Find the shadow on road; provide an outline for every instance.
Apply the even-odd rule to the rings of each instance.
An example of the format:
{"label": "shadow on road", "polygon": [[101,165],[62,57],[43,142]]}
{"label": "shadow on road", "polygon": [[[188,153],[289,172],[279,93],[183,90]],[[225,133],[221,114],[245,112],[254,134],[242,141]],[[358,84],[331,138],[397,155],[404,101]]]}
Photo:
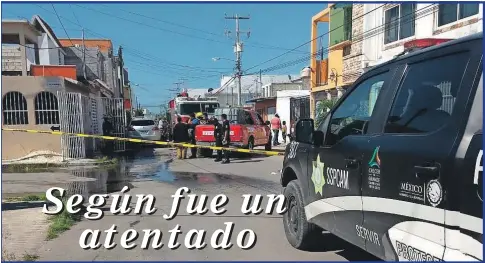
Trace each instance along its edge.
{"label": "shadow on road", "polygon": [[45,202],[23,202],[7,203],[3,203],[2,201],[2,211],[18,210],[22,209],[35,208],[39,208],[44,206]]}
{"label": "shadow on road", "polygon": [[260,162],[263,160],[246,160],[238,161],[238,159],[235,160],[230,162],[233,163],[253,163]]}
{"label": "shadow on road", "polygon": [[310,250],[309,252],[334,252],[339,255],[350,261],[382,261],[382,260],[372,255],[358,247],[349,243],[338,237],[332,234],[324,232],[322,238],[319,243],[324,244],[322,247]]}

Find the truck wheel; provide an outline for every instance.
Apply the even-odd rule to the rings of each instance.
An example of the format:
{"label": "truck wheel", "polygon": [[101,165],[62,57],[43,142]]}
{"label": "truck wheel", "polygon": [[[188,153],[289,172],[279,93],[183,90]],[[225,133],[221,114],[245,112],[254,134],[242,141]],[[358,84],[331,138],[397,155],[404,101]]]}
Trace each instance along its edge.
{"label": "truck wheel", "polygon": [[285,188],[283,192],[286,199],[288,209],[283,216],[283,221],[284,229],[288,242],[294,247],[301,250],[309,250],[322,245],[319,241],[323,239],[323,230],[319,227],[307,221],[304,209],[304,205],[302,192],[300,184],[298,180],[292,180]]}

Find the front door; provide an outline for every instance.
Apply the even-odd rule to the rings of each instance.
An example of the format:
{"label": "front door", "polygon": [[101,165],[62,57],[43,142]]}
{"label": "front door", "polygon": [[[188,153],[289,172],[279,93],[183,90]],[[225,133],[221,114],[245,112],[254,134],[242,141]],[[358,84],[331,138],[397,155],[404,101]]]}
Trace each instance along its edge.
{"label": "front door", "polygon": [[366,250],[389,260],[400,260],[419,261],[442,260],[445,246],[445,210],[450,201],[447,197],[448,188],[460,183],[451,179],[454,160],[453,149],[463,117],[463,113],[468,94],[459,93],[461,87],[467,85],[468,80],[464,80],[464,74],[469,64],[470,53],[458,53],[450,51],[449,55],[442,49],[429,54],[426,58],[419,56],[411,59],[405,66],[403,78],[396,81],[396,94],[389,111],[382,111],[386,113],[382,118],[382,133],[370,139],[364,151],[363,161],[364,181],[362,195],[365,228],[374,230],[379,237],[379,243],[367,241]]}
{"label": "front door", "polygon": [[381,88],[385,86],[387,81],[392,75],[388,70],[384,69],[359,81],[349,93],[342,100],[333,111],[326,116],[318,128],[325,133],[324,145],[318,148],[314,147],[310,150],[308,174],[311,203],[308,207],[312,209],[313,222],[336,235],[364,249],[366,239],[375,240],[375,236],[363,227],[363,219],[361,193],[362,175],[361,165],[362,157],[362,152],[369,140],[368,128],[373,123],[372,118],[374,105],[378,97],[375,87]]}

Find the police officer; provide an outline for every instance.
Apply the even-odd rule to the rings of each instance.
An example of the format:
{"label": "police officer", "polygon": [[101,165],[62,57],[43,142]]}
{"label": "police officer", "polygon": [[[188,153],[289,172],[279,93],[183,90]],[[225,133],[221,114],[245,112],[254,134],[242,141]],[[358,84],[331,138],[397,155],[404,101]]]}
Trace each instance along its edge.
{"label": "police officer", "polygon": [[[222,114],[221,116],[222,122],[222,143],[223,147],[229,147],[230,141],[230,124],[226,114]],[[225,150],[223,151],[224,159],[221,163],[225,164],[230,162],[229,155],[229,151]]]}
{"label": "police officer", "polygon": [[[190,116],[191,118],[189,126],[190,142],[190,143],[194,145],[196,144],[195,133],[196,126],[199,124],[199,119],[197,118],[196,117],[195,113],[191,113]],[[191,149],[191,156],[188,158],[192,159],[197,157],[197,148],[193,147]]]}
{"label": "police officer", "polygon": [[[104,120],[102,124],[103,136],[113,136],[114,127],[110,119],[110,116],[105,114],[103,118]],[[112,156],[114,151],[114,144],[112,140],[105,140],[104,143],[104,154],[110,156]]]}
{"label": "police officer", "polygon": [[[216,145],[216,147],[221,147],[223,146],[222,141],[223,141],[222,126],[216,118],[213,118],[211,121],[214,126],[214,134]],[[217,162],[222,161],[222,150],[217,150],[217,156],[215,160],[213,161]]]}

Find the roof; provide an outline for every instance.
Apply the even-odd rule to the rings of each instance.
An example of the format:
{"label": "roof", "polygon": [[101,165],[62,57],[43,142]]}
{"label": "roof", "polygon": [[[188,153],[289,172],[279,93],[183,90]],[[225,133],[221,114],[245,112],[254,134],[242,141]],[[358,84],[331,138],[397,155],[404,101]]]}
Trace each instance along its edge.
{"label": "roof", "polygon": [[449,46],[467,42],[473,40],[483,39],[483,32],[479,32],[479,33],[472,34],[467,36],[449,41],[438,45],[426,48],[413,52],[394,58],[381,64],[376,65],[370,69],[368,71],[372,71],[396,62],[402,60],[428,52],[434,50]]}
{"label": "roof", "polygon": [[[51,27],[48,25],[46,21],[42,19],[39,15],[34,15],[31,23],[35,28],[44,32],[49,36],[56,46],[56,47],[61,48],[62,46]],[[65,55],[65,51],[62,49],[60,49],[62,53],[63,52]],[[40,29],[39,27],[40,25]]]}
{"label": "roof", "polygon": [[41,35],[41,32],[35,27],[29,21],[25,19],[2,19],[2,25],[5,24],[22,24],[29,27],[30,31],[31,29],[33,33],[39,36]]}
{"label": "roof", "polygon": [[270,97],[266,97],[254,98],[246,101],[246,103],[251,103],[262,102],[264,101],[277,99],[277,97],[276,96],[272,96]]}
{"label": "roof", "polygon": [[[254,93],[260,87],[259,85],[263,86],[267,84],[274,83],[281,83],[290,82],[290,77],[292,81],[292,79],[297,79],[301,77],[298,75],[291,75],[285,74],[287,75],[261,75],[261,81],[259,75],[249,75],[241,77],[241,83],[242,93],[247,92]],[[213,90],[213,94],[223,92],[221,89],[223,86],[225,92],[230,92],[232,87],[236,87],[237,81],[234,81],[232,76],[223,76],[221,79],[221,83],[219,88]],[[262,82],[261,84],[258,82]]]}
{"label": "roof", "polygon": [[[99,48],[99,50],[103,52],[107,52],[110,50],[112,50],[113,46],[112,41],[108,39],[84,39],[84,45],[89,48]],[[67,47],[77,44],[82,45],[83,43],[83,39],[79,38],[72,38],[68,39],[59,39],[60,42],[62,46]]]}
{"label": "roof", "polygon": [[2,23],[28,23],[28,20],[24,19],[2,19]]}

